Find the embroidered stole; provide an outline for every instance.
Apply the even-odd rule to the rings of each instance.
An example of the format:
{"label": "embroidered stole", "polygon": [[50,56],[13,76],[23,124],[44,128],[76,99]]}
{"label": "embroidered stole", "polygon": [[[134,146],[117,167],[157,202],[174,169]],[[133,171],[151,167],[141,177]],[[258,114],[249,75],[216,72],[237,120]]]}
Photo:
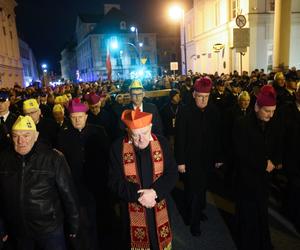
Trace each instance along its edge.
{"label": "embroidered stole", "polygon": [[[128,204],[130,223],[131,250],[150,250],[150,242],[146,216],[146,208],[136,201]],[[156,225],[156,231],[160,250],[170,250],[171,248],[172,237],[166,202],[165,199],[157,203],[153,209],[154,209]],[[134,150],[133,144],[129,143],[128,137],[123,142],[123,164],[125,177],[130,182],[136,183],[142,186],[138,174],[135,151]],[[164,167],[164,162],[162,150],[159,142],[156,136],[152,134],[153,141],[150,141],[150,147],[153,170],[153,181],[156,181],[159,177],[163,175]]]}

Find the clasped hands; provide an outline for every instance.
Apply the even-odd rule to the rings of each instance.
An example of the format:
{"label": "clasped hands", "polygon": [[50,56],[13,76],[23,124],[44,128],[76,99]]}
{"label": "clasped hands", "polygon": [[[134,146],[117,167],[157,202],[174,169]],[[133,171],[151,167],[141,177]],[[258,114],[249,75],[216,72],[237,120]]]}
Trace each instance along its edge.
{"label": "clasped hands", "polygon": [[147,208],[152,208],[156,205],[156,201],[157,195],[154,189],[142,189],[138,191],[138,194],[140,194],[140,196],[138,200],[141,205]]}

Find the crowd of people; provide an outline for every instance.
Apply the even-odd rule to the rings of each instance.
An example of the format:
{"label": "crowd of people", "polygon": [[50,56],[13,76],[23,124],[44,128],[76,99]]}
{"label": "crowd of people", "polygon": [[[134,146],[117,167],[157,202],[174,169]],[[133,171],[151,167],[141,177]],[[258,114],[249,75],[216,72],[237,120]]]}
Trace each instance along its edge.
{"label": "crowd of people", "polygon": [[[203,211],[206,206],[206,194],[214,169],[223,169],[225,182],[235,190],[236,243],[239,250],[272,250],[268,218],[268,202],[270,182],[280,174],[286,181],[281,202],[286,215],[300,230],[300,194],[300,160],[296,153],[300,138],[300,73],[294,67],[286,72],[266,73],[262,70],[255,70],[249,75],[245,71],[241,76],[236,71],[231,74],[212,75],[189,72],[188,76],[168,76],[143,82],[138,80],[119,82],[68,83],[58,86],[39,86],[3,88],[0,92],[0,249],[27,250],[59,250],[72,249],[85,250],[114,249],[103,245],[107,234],[115,235],[113,224],[120,223],[122,249],[172,249],[172,223],[168,203],[179,176],[184,185],[185,207],[184,221],[190,228],[190,233],[195,237],[201,237],[201,222],[207,218]],[[166,97],[146,97],[147,90],[169,90]]]}

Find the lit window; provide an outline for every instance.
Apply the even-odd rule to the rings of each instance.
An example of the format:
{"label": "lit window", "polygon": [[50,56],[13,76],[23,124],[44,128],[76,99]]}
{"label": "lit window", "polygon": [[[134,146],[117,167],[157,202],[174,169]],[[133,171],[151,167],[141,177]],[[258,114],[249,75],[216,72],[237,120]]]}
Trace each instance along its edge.
{"label": "lit window", "polygon": [[236,18],[239,13],[240,7],[240,1],[238,0],[231,0],[231,8],[232,18]]}

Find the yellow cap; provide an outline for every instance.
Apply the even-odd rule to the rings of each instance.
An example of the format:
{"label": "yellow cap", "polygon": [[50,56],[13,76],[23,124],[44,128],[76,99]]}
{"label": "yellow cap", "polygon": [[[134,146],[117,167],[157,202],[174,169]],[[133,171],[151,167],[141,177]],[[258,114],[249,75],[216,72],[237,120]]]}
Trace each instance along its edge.
{"label": "yellow cap", "polygon": [[55,104],[58,104],[66,102],[66,98],[63,96],[57,96],[54,101]]}
{"label": "yellow cap", "polygon": [[285,78],[282,72],[277,72],[274,77],[275,82],[277,80],[284,80]]}
{"label": "yellow cap", "polygon": [[135,80],[130,84],[129,89],[129,90],[134,89],[143,89],[143,87],[142,83],[138,80]]}
{"label": "yellow cap", "polygon": [[[62,96],[64,100],[64,102],[68,102],[69,101],[69,97],[65,94]],[[72,98],[71,97],[71,99],[72,99]]]}
{"label": "yellow cap", "polygon": [[61,104],[55,104],[53,108],[53,112],[63,112],[64,114],[64,109]]}
{"label": "yellow cap", "polygon": [[33,109],[39,109],[39,105],[36,100],[37,99],[27,99],[29,100],[25,100],[23,103],[23,112],[24,110]]}
{"label": "yellow cap", "polygon": [[15,123],[14,124],[12,128],[12,131],[20,130],[35,131],[36,131],[36,127],[34,122],[32,118],[29,116],[19,116]]}

